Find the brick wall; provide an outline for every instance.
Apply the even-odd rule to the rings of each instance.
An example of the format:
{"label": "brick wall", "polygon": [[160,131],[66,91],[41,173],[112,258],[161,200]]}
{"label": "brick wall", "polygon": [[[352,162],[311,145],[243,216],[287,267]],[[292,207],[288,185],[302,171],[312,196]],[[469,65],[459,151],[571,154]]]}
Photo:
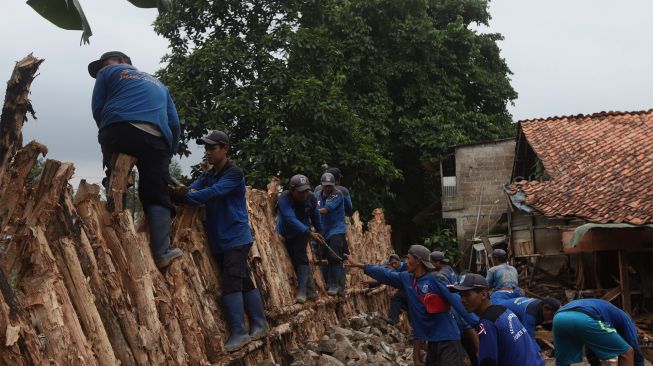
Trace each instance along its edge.
{"label": "brick wall", "polygon": [[510,180],[514,158],[515,140],[511,139],[488,143],[455,147],[457,193],[454,198],[443,198],[443,218],[457,219],[457,227],[459,246],[463,249],[472,237],[475,229],[480,200],[480,216],[477,235],[486,235],[488,228],[488,223],[492,225],[508,208],[503,189],[503,185]]}

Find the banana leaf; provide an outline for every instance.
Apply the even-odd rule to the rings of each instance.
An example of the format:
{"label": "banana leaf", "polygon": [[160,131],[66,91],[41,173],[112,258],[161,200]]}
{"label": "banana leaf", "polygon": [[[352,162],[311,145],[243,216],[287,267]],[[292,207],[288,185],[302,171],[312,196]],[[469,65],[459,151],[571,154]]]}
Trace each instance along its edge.
{"label": "banana leaf", "polygon": [[77,0],[28,0],[27,4],[43,17],[58,27],[68,30],[83,30],[82,37],[80,42],[89,43],[89,39],[92,34],[90,26],[83,11],[81,6]]}
{"label": "banana leaf", "polygon": [[135,6],[141,8],[158,8],[160,13],[164,12],[170,9],[172,0],[127,0]]}

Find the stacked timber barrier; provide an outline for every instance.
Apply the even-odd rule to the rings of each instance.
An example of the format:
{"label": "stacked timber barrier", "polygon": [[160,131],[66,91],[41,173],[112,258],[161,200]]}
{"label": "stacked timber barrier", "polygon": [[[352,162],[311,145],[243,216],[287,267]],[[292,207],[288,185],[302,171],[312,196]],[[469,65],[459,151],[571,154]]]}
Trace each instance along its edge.
{"label": "stacked timber barrier", "polygon": [[[83,181],[74,192],[69,182],[75,171],[72,164],[47,159],[39,177],[28,185],[28,176],[39,156],[47,154],[47,147],[37,142],[22,144],[22,127],[32,109],[28,96],[31,83],[42,61],[30,55],[17,63],[8,85],[0,125],[0,365],[227,365],[235,363],[252,366],[265,359],[283,365],[286,352],[309,339],[317,339],[340,318],[362,312],[387,311],[389,292],[385,287],[363,289],[361,271],[349,272],[346,296],[327,297],[322,281],[318,281],[320,298],[302,305],[294,303],[296,278],[286,248],[274,230],[277,181],[271,183],[267,192],[248,188],[247,199],[251,226],[255,240],[249,259],[254,282],[261,292],[272,333],[268,338],[253,342],[236,353],[225,353],[222,346],[229,334],[222,312],[219,272],[206,243],[200,209],[180,206],[173,224],[173,247],[180,247],[185,253],[162,274],[154,265],[143,225],[135,225],[130,212],[122,209],[119,198],[126,185],[127,173],[133,162],[123,157],[113,177],[107,203],[101,200],[100,187]],[[348,236],[352,253],[364,261],[377,262],[391,253],[390,227],[385,224],[382,211],[377,209],[365,232],[357,213],[350,222]],[[320,278],[319,269],[312,267],[313,277]]]}

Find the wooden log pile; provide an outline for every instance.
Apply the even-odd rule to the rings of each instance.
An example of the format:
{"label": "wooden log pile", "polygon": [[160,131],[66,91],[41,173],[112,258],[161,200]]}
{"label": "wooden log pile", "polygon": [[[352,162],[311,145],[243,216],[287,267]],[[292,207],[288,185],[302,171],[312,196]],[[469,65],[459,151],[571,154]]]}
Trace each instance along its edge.
{"label": "wooden log pile", "polygon": [[[345,296],[327,297],[322,281],[318,281],[320,299],[301,305],[294,303],[296,278],[287,252],[282,241],[274,231],[274,211],[278,182],[273,180],[267,192],[248,188],[247,197],[251,225],[255,240],[249,259],[254,282],[261,291],[272,332],[271,337],[251,343],[236,353],[224,353],[223,348],[228,332],[222,312],[219,271],[208,249],[201,220],[201,209],[181,206],[174,221],[172,246],[181,248],[185,253],[162,274],[156,267],[151,256],[146,231],[137,228],[129,211],[123,210],[120,199],[133,160],[120,156],[109,194],[109,205],[101,199],[101,187],[82,181],[74,192],[69,182],[74,172],[74,165],[47,159],[40,177],[28,187],[26,180],[38,157],[47,153],[46,146],[33,141],[23,147],[21,130],[27,113],[33,112],[28,96],[31,83],[42,61],[30,55],[17,63],[8,85],[0,125],[0,341],[0,365],[227,365],[234,363],[252,365],[264,360],[284,365],[287,351],[308,340],[316,340],[339,319],[362,312],[387,311],[389,292],[386,288],[363,289],[360,270],[348,274],[348,290]],[[365,231],[357,213],[350,221],[348,237],[352,252],[363,261],[378,262],[391,252],[390,227],[385,224],[382,211],[378,209]],[[313,268],[314,278],[320,279],[319,268]]]}

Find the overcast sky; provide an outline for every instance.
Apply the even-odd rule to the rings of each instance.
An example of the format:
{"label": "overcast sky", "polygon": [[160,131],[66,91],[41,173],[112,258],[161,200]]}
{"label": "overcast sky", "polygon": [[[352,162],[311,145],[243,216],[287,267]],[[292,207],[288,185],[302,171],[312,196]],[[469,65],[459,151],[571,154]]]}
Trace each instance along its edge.
{"label": "overcast sky", "polygon": [[[514,106],[508,106],[515,120],[611,110],[637,110],[653,108],[649,91],[653,82],[653,45],[650,39],[650,16],[653,12],[653,0],[614,1],[610,0],[496,0],[491,2],[492,20],[488,31],[501,33],[506,39],[498,44],[513,73],[512,84],[519,94]],[[0,79],[4,85],[17,61],[30,52],[45,60],[40,69],[40,74],[33,84],[31,98],[39,120],[29,120],[24,129],[25,142],[35,139],[49,146],[48,158],[76,163],[76,172],[72,184],[76,187],[79,179],[84,178],[92,182],[99,182],[102,176],[100,151],[97,141],[97,129],[91,115],[90,102],[94,80],[86,72],[87,64],[107,50],[121,50],[128,54],[136,66],[147,72],[155,72],[160,66],[159,62],[167,49],[167,42],[153,32],[151,24],[156,16],[156,9],[141,9],[134,7],[125,0],[102,1],[80,0],[93,31],[90,45],[79,46],[81,32],[60,30],[42,18],[21,0],[4,0],[0,20]],[[195,153],[192,159],[181,159],[185,174],[191,165],[200,159],[202,153]],[[4,100],[5,87],[1,86],[0,97]]]}

